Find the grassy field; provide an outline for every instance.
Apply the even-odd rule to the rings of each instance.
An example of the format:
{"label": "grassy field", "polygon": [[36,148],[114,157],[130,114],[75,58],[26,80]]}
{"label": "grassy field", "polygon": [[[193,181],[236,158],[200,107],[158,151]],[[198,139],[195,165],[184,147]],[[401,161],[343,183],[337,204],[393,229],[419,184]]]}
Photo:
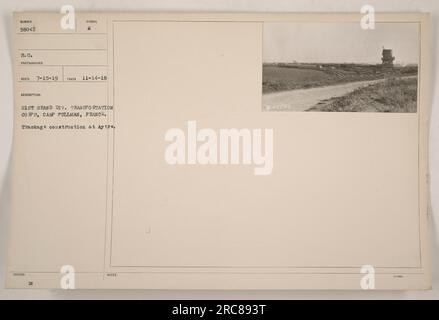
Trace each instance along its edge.
{"label": "grassy field", "polygon": [[345,64],[281,64],[263,64],[263,93],[267,93],[291,90],[324,86],[350,82],[381,79],[391,76],[404,76],[417,74],[417,66],[400,67],[396,66],[390,71],[384,69],[379,65]]}
{"label": "grassy field", "polygon": [[380,83],[373,84],[365,87],[360,88],[344,96],[330,99],[321,102],[317,105],[306,111],[343,112],[409,112],[413,113],[417,111],[417,78],[402,79],[392,78]]}

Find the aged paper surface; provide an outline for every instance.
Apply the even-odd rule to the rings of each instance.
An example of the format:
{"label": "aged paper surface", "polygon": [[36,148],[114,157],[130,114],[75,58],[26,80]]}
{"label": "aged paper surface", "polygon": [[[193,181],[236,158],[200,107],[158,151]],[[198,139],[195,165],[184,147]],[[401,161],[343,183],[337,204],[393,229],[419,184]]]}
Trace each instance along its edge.
{"label": "aged paper surface", "polygon": [[[15,106],[11,223],[7,285],[16,288],[60,288],[67,269],[74,275],[75,288],[263,289],[362,289],[362,279],[373,269],[375,289],[427,289],[431,286],[427,226],[427,124],[429,108],[429,16],[424,14],[377,14],[377,30],[361,30],[359,14],[274,14],[76,13],[74,29],[62,28],[63,15],[55,13],[15,13],[13,19]],[[343,43],[364,37],[357,45],[347,52]],[[325,41],[316,35],[326,30]]]}

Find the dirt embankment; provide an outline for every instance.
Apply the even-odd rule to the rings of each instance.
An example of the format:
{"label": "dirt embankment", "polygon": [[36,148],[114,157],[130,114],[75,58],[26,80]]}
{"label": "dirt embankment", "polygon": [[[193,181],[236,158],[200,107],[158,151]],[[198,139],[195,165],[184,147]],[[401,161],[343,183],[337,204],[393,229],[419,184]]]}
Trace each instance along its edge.
{"label": "dirt embankment", "polygon": [[359,88],[348,94],[340,97],[335,97],[321,101],[321,102],[306,111],[341,112],[376,112],[413,113],[417,111],[417,77],[411,77],[409,78],[395,78],[386,80],[385,82],[373,84]]}

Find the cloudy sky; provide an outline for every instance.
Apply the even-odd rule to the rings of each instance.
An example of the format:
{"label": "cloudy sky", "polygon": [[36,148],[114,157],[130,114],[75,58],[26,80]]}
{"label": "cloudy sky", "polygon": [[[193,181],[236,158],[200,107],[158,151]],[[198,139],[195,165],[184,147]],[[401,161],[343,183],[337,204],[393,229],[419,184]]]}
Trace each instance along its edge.
{"label": "cloudy sky", "polygon": [[264,62],[317,62],[328,63],[332,62],[339,63],[381,63],[381,52],[383,47],[392,49],[395,57],[395,63],[418,63],[419,40],[418,23],[377,23],[375,30],[362,30],[359,23],[341,23],[264,23]]}

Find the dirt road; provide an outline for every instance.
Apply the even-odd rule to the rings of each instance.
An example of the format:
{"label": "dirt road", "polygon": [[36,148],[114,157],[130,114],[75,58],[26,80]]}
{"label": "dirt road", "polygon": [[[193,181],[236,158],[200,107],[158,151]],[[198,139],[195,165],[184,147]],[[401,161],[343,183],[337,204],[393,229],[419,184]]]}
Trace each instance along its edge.
{"label": "dirt road", "polygon": [[262,97],[262,101],[263,111],[305,111],[314,106],[321,101],[329,98],[343,96],[361,87],[385,81],[385,79],[378,79],[380,80],[362,81],[354,82],[343,84],[305,89],[300,89],[288,91],[265,94]]}

